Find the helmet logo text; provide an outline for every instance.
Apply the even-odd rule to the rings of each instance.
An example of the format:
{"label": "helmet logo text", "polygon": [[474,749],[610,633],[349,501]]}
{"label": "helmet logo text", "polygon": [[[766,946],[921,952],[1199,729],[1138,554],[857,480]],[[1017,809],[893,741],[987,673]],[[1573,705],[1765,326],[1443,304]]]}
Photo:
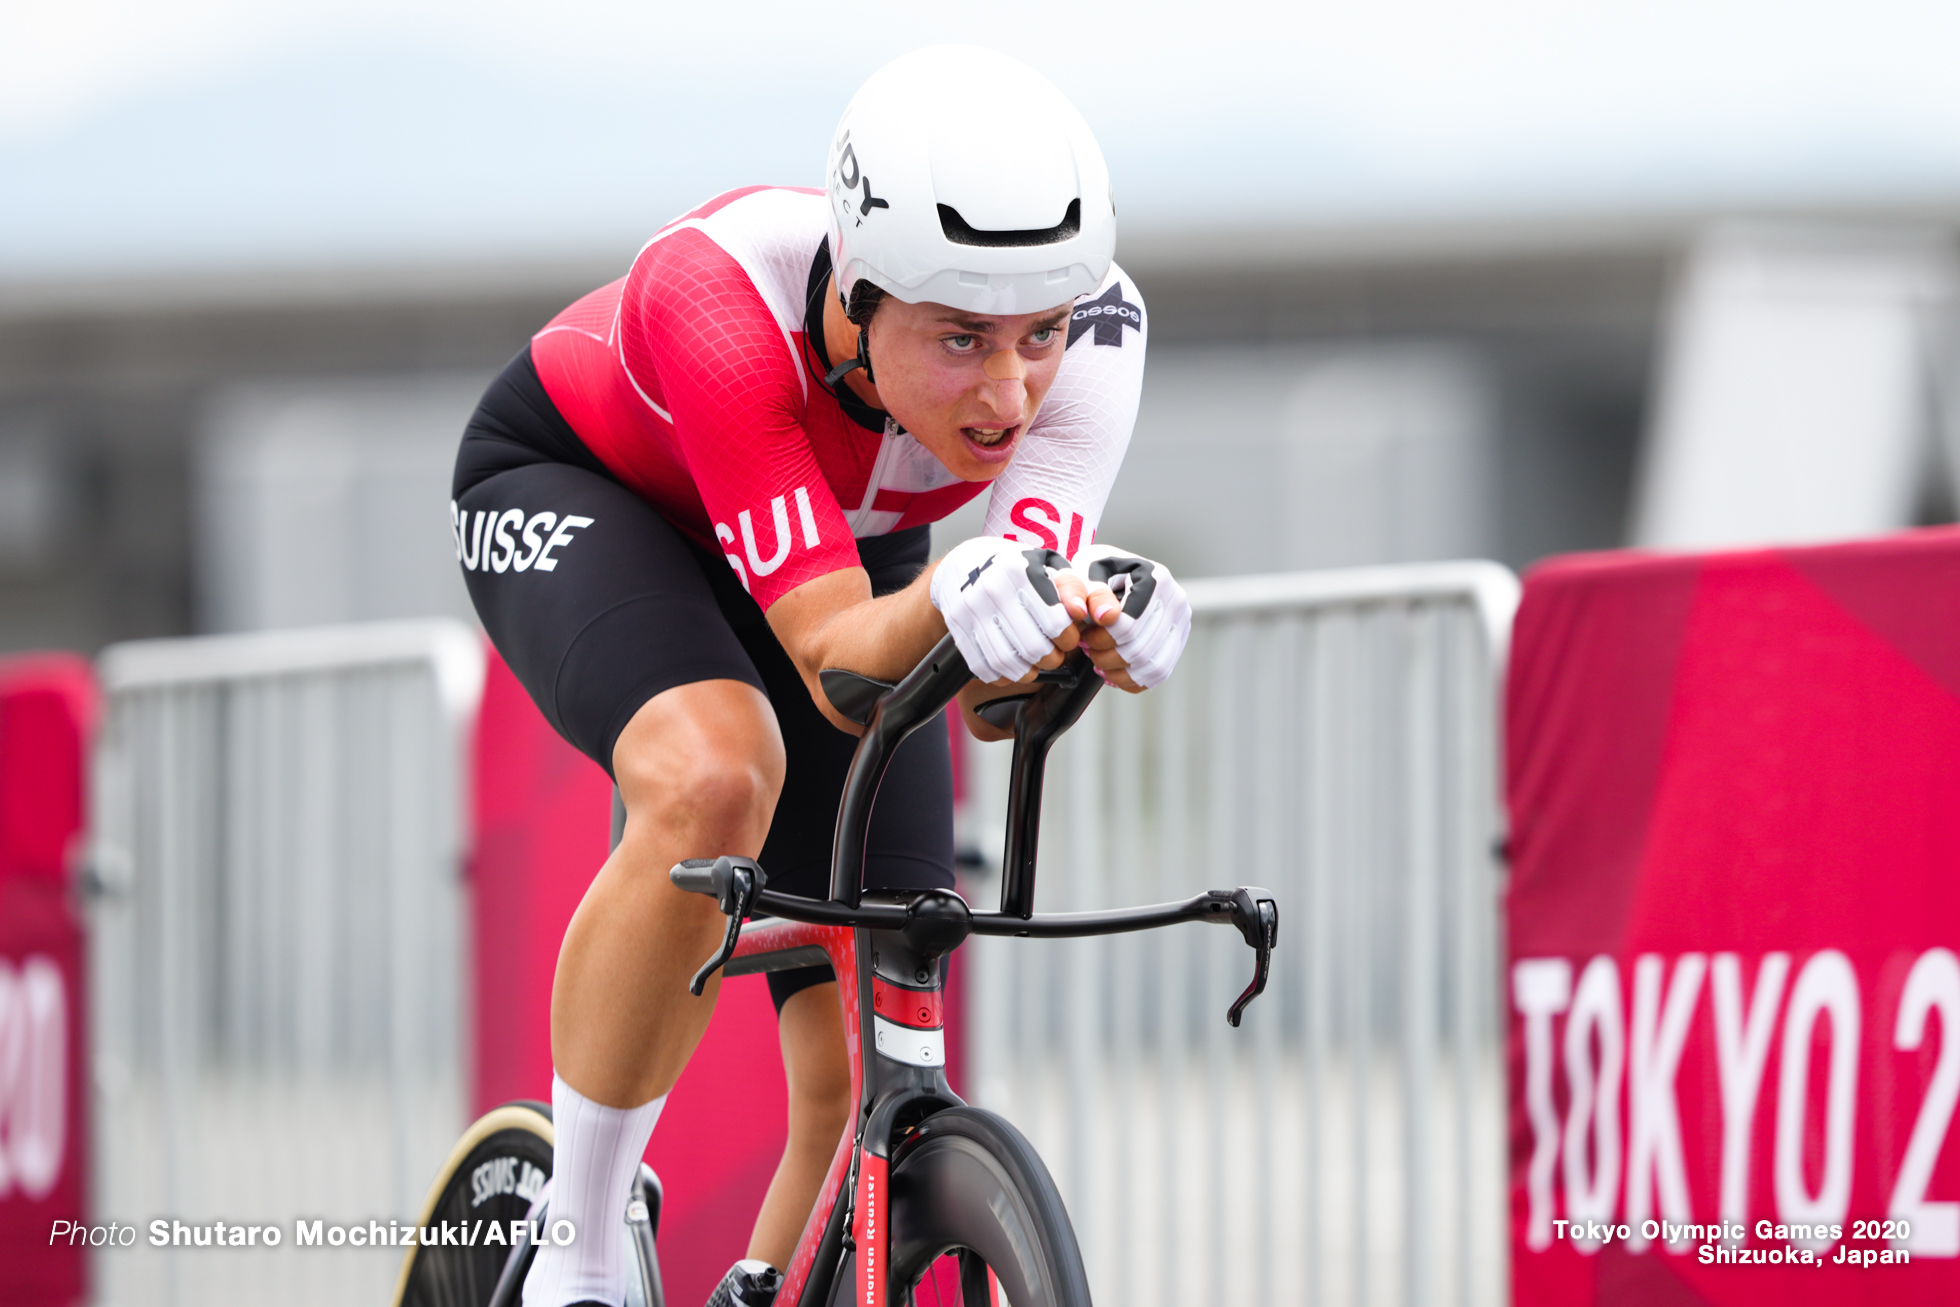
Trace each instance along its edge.
{"label": "helmet logo text", "polygon": [[[853,145],[849,143],[849,131],[842,137],[843,151],[837,163],[837,178],[842,195],[848,195],[862,186],[863,196],[856,204],[856,225],[861,226],[866,216],[874,209],[891,207],[886,200],[873,195],[868,176],[861,171]],[[840,196],[840,202],[847,213],[852,211],[853,200]]]}

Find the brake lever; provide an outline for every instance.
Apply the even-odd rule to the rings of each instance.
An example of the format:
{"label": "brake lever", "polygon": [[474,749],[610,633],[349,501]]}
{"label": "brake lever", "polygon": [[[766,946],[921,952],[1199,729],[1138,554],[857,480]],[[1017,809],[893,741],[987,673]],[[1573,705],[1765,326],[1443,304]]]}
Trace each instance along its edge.
{"label": "brake lever", "polygon": [[[707,874],[708,881],[721,909],[729,919],[724,940],[716,952],[695,974],[689,984],[689,993],[700,997],[709,978],[732,957],[738,944],[743,921],[749,916],[757,897],[766,884],[766,876],[759,864],[748,858],[723,857],[715,860]],[[699,873],[699,862],[677,866],[673,874],[678,884],[684,867]]]}
{"label": "brake lever", "polygon": [[1252,981],[1228,1009],[1227,1018],[1229,1025],[1238,1029],[1244,1010],[1266,989],[1270,975],[1271,951],[1276,944],[1278,919],[1277,904],[1266,890],[1256,887],[1241,887],[1232,893],[1232,922],[1255,952],[1255,973]]}

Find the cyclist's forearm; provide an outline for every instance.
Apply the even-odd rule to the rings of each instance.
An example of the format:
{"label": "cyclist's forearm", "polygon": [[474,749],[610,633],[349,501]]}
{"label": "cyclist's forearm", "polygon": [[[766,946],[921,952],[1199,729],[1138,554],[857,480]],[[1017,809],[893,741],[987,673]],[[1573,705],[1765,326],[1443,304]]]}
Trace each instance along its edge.
{"label": "cyclist's forearm", "polygon": [[841,668],[883,681],[895,681],[907,674],[946,633],[945,624],[929,600],[929,571],[900,591],[873,599],[867,574],[859,569],[848,569],[809,581],[778,600],[768,611],[770,626],[796,665],[818,708],[836,725],[855,734],[859,729],[835,712],[823,694],[818,677],[825,668]]}

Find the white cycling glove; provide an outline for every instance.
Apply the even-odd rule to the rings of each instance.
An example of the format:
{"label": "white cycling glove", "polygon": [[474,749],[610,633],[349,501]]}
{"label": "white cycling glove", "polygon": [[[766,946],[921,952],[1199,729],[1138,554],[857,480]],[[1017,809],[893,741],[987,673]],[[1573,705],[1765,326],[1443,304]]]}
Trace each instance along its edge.
{"label": "white cycling glove", "polygon": [[1054,641],[1071,623],[1052,580],[1052,572],[1068,569],[1068,559],[1055,551],[1029,548],[1000,537],[977,537],[960,543],[937,564],[928,591],[974,676],[981,681],[1019,680],[1054,649]]}
{"label": "white cycling glove", "polygon": [[1190,634],[1191,610],[1186,594],[1165,565],[1133,555],[1111,545],[1092,544],[1077,553],[1076,568],[1091,581],[1107,583],[1123,605],[1123,613],[1110,628],[1118,653],[1125,660],[1130,678],[1146,690],[1167,680],[1179,658]]}

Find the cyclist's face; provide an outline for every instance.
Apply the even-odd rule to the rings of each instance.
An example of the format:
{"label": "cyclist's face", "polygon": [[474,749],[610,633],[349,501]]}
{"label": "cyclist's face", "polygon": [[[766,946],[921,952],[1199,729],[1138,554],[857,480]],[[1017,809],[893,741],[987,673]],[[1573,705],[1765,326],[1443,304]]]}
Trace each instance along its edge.
{"label": "cyclist's face", "polygon": [[1053,381],[1065,347],[1070,303],[1036,313],[1002,316],[974,314],[933,303],[910,304],[887,297],[872,319],[870,350],[876,375],[876,392],[885,410],[953,473],[966,481],[990,481],[1006,468]]}

